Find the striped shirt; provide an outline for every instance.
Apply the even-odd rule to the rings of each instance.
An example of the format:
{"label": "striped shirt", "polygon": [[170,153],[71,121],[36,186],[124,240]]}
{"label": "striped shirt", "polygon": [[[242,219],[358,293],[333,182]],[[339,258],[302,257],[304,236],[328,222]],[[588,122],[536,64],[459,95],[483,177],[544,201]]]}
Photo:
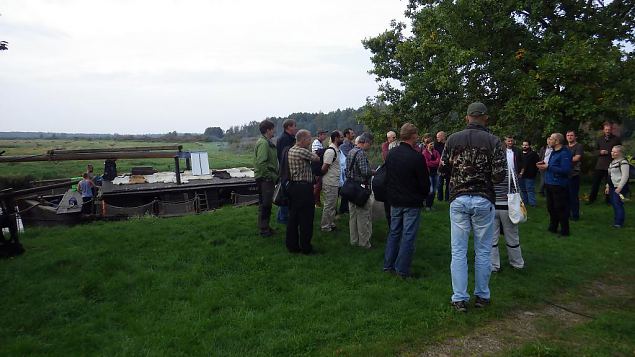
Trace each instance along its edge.
{"label": "striped shirt", "polygon": [[307,149],[295,145],[289,149],[288,155],[288,159],[290,174],[290,181],[298,181],[313,182],[314,176],[311,169],[311,161],[318,156]]}
{"label": "striped shirt", "polygon": [[322,143],[317,139],[315,139],[312,143],[311,150],[313,153],[317,152],[317,150],[322,149],[324,148]]}

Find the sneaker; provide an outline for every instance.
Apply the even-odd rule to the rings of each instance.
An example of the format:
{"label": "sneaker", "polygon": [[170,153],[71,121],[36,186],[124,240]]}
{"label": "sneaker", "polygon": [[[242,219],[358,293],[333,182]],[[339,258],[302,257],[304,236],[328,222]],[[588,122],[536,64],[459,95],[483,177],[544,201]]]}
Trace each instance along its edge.
{"label": "sneaker", "polygon": [[474,305],[476,309],[477,308],[483,308],[489,305],[490,305],[490,299],[487,299],[476,296]]}
{"label": "sneaker", "polygon": [[616,224],[611,227],[616,228],[618,229],[623,228],[621,227],[623,226],[619,225]]}
{"label": "sneaker", "polygon": [[450,303],[458,313],[459,312],[467,313],[467,305],[466,301],[454,301]]}
{"label": "sneaker", "polygon": [[272,231],[262,231],[264,232],[260,232],[260,236],[263,237],[270,237],[274,234],[273,233]]}

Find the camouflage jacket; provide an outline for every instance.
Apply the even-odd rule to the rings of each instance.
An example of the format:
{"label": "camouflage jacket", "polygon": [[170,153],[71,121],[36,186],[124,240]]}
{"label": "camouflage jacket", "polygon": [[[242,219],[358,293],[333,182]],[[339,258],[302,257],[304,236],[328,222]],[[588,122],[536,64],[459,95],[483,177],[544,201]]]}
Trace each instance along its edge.
{"label": "camouflage jacket", "polygon": [[453,134],[448,138],[442,155],[439,170],[446,175],[450,174],[450,202],[460,195],[475,195],[485,197],[495,204],[495,197],[494,184],[502,181],[505,177],[507,166],[506,154],[499,139],[490,133],[484,126],[471,122],[464,130]]}

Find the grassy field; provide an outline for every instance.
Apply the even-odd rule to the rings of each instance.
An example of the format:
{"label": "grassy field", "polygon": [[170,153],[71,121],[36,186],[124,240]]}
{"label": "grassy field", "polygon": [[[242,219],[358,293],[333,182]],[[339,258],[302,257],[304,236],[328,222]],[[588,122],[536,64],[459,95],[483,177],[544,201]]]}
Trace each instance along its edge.
{"label": "grassy field", "polygon": [[589,295],[590,287],[600,281],[620,281],[631,296],[618,301],[605,296],[592,299],[594,319],[572,327],[557,327],[558,321],[542,321],[541,335],[505,347],[501,355],[528,356],[632,356],[635,352],[635,312],[633,308],[635,232],[632,216],[633,203],[627,204],[627,229],[612,230],[612,210],[603,204],[584,206],[582,220],[572,223],[572,236],[564,240],[546,232],[544,201],[539,202],[542,208],[531,209],[529,222],[521,225],[521,240],[526,267],[522,272],[507,268],[491,277],[492,305],[487,309],[457,315],[449,306],[450,282],[449,222],[446,203],[437,204],[435,211],[424,213],[413,264],[417,279],[403,280],[381,272],[387,225],[383,221],[375,222],[372,241],[374,248],[368,251],[349,246],[346,217],[338,222],[342,229],[334,233],[315,232],[314,245],[320,254],[313,256],[289,255],[284,248],[283,226],[270,240],[256,235],[256,207],[226,208],[200,215],[166,219],[148,218],[119,222],[86,224],[69,228],[29,229],[23,237],[27,253],[15,259],[0,261],[0,355],[243,355],[326,355],[363,356],[418,355],[431,346],[462,335],[479,334],[483,327],[511,318],[519,311],[543,308],[547,301],[560,301],[566,305]]}
{"label": "grassy field", "polygon": [[[169,143],[157,142],[146,142],[99,140],[41,140],[0,140],[0,151],[5,150],[4,156],[45,154],[47,150],[56,149],[77,149],[146,146],[170,145]],[[103,173],[103,160],[88,161],[33,162],[21,163],[0,163],[0,176],[19,176],[30,175],[36,179],[46,179],[75,177],[80,176],[86,169],[87,163],[92,163],[97,174]],[[193,151],[208,151],[210,167],[216,169],[242,166],[253,167],[252,152],[237,152],[229,148],[227,143],[196,142],[183,144],[183,149]],[[174,159],[136,159],[134,160],[117,160],[117,167],[119,172],[130,172],[130,168],[136,166],[152,166],[159,171],[169,171],[174,170]],[[181,164],[184,169],[185,165],[183,160]]]}

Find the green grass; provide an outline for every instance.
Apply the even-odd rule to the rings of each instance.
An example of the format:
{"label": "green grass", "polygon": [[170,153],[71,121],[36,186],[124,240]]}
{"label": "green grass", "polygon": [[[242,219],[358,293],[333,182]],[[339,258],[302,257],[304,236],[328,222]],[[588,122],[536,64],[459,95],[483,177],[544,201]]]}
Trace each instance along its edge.
{"label": "green grass", "polygon": [[[121,147],[170,145],[169,143],[153,142],[120,141],[100,140],[41,140],[0,140],[0,150],[6,150],[4,156],[45,154],[49,149],[77,149]],[[73,177],[80,176],[86,169],[87,163],[93,163],[96,174],[101,174],[103,170],[103,160],[86,161],[31,162],[19,163],[0,163],[0,176],[22,176],[29,175],[36,179],[47,179]],[[197,142],[183,144],[183,150],[196,151],[208,151],[210,167],[215,169],[244,166],[253,167],[253,158],[251,152],[236,152],[225,143]],[[117,161],[118,172],[130,172],[130,168],[136,166],[151,166],[160,171],[169,171],[174,170],[174,159],[131,159]],[[185,168],[185,162],[181,159],[181,168]]]}
{"label": "green grass", "polygon": [[[289,255],[285,250],[283,228],[271,239],[260,238],[256,233],[256,207],[237,208],[227,207],[207,214],[166,219],[150,218],[43,229],[29,229],[23,237],[27,253],[15,259],[0,261],[0,355],[390,355],[420,351],[428,344],[475,331],[480,324],[503,318],[513,311],[543,304],[545,299],[568,292],[583,295],[587,283],[608,276],[621,276],[631,282],[635,276],[632,254],[635,248],[635,230],[630,220],[624,230],[611,230],[612,210],[602,204],[583,208],[583,220],[572,224],[572,237],[563,240],[547,233],[545,208],[530,209],[530,220],[521,226],[521,242],[527,267],[521,273],[507,269],[491,278],[493,305],[484,311],[471,310],[467,315],[456,314],[449,308],[450,284],[449,222],[446,204],[437,204],[436,211],[424,213],[412,268],[421,278],[404,281],[381,272],[386,231],[385,222],[375,222],[372,242],[375,248],[369,251],[349,246],[346,221],[340,221],[341,231],[325,234],[316,229],[313,244],[321,254],[314,256]],[[635,350],[632,305],[605,314],[571,334],[572,346],[553,340],[537,341],[511,353],[541,355],[545,351],[588,352],[583,340],[602,331],[604,337],[593,346],[592,352],[612,351],[614,341],[622,336],[620,351]],[[470,251],[470,271],[473,267],[473,255]],[[628,203],[627,212],[633,212],[633,204]],[[506,253],[502,250],[502,262],[506,262]]]}

